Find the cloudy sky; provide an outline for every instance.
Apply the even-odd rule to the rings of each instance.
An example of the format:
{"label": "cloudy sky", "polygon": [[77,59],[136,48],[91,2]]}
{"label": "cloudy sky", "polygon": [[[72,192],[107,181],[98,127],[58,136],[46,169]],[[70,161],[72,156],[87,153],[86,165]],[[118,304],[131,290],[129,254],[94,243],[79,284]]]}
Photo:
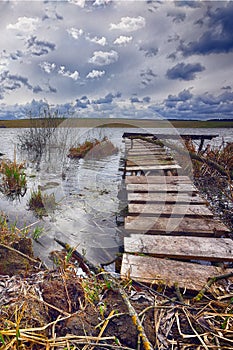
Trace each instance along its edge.
{"label": "cloudy sky", "polygon": [[200,119],[223,118],[233,118],[233,1],[127,1],[95,0],[91,1],[79,0],[53,1],[8,1],[0,0],[1,19],[0,24],[0,118],[13,116],[22,117],[25,113],[25,108],[35,110],[45,101],[51,105],[58,106],[61,111],[68,109],[80,117],[91,117],[154,118],[159,114],[164,118]]}

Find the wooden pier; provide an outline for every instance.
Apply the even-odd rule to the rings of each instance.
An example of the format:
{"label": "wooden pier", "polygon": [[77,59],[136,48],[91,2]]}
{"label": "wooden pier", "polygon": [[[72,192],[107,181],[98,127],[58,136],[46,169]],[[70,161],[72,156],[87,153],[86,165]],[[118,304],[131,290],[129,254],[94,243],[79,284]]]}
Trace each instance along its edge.
{"label": "wooden pier", "polygon": [[[165,147],[161,144],[154,144],[146,141],[145,137],[152,139],[152,135],[148,134],[141,140],[132,138],[132,134],[124,135],[125,143],[125,164],[123,176],[127,195],[127,215],[124,222],[125,237],[124,242],[124,251],[121,268],[121,278],[130,278],[134,280],[151,284],[165,284],[170,287],[177,283],[179,287],[195,290],[200,290],[210,277],[228,272],[233,270],[228,268],[228,262],[233,262],[233,241],[230,237],[230,231],[223,223],[213,217],[213,213],[209,210],[207,201],[200,195],[189,176],[179,175],[180,166]],[[203,147],[203,138],[200,139]]]}

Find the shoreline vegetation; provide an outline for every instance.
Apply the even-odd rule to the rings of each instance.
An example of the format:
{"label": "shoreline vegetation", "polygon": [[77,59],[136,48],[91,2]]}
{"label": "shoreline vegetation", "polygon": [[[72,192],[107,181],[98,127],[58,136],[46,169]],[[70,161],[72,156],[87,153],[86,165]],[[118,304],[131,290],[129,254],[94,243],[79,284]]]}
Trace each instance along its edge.
{"label": "shoreline vegetation", "polygon": [[[53,127],[57,127],[62,124],[62,127],[96,127],[127,128],[166,128],[170,126],[170,125],[176,128],[233,128],[233,120],[209,120],[205,121],[191,120],[161,120],[139,119],[141,120],[134,119],[112,118],[67,118],[59,117],[57,118],[53,118],[52,123],[53,123]],[[40,127],[44,128],[47,127],[46,124],[47,118],[29,118],[31,119],[9,120],[0,120],[0,128],[23,128]],[[51,127],[51,120],[49,120],[49,127]]]}

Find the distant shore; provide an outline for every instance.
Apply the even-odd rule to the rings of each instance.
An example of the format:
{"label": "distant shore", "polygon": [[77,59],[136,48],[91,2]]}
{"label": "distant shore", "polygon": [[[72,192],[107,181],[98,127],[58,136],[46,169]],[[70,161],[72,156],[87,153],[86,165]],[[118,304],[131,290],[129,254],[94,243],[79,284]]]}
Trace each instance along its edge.
{"label": "distant shore", "polygon": [[[137,120],[139,119],[103,118],[71,118],[67,119],[61,118],[54,118],[51,126],[74,127],[84,127],[88,128],[93,127],[101,127],[124,128],[131,128],[135,127],[142,128],[166,128],[170,127],[181,128],[233,128],[233,120],[222,120],[224,121],[216,120],[207,121],[185,120],[157,120],[145,119]],[[46,127],[46,120],[42,119],[22,119],[18,120],[0,120],[0,128],[19,128],[42,127]]]}

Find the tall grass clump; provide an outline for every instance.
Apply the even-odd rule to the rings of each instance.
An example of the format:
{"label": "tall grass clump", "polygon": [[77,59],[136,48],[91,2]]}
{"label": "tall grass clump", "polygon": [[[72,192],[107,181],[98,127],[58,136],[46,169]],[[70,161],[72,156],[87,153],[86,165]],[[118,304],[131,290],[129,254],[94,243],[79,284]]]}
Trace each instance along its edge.
{"label": "tall grass clump", "polygon": [[29,199],[28,204],[29,210],[31,210],[40,218],[41,218],[48,215],[48,212],[54,211],[56,209],[57,205],[54,193],[50,194],[43,194],[40,188],[36,189],[38,190],[33,190]]}
{"label": "tall grass clump", "polygon": [[24,196],[27,190],[27,181],[25,171],[25,162],[17,163],[15,158],[13,162],[9,160],[2,160],[0,166],[0,172],[2,175],[1,189],[4,194],[8,196]]}

